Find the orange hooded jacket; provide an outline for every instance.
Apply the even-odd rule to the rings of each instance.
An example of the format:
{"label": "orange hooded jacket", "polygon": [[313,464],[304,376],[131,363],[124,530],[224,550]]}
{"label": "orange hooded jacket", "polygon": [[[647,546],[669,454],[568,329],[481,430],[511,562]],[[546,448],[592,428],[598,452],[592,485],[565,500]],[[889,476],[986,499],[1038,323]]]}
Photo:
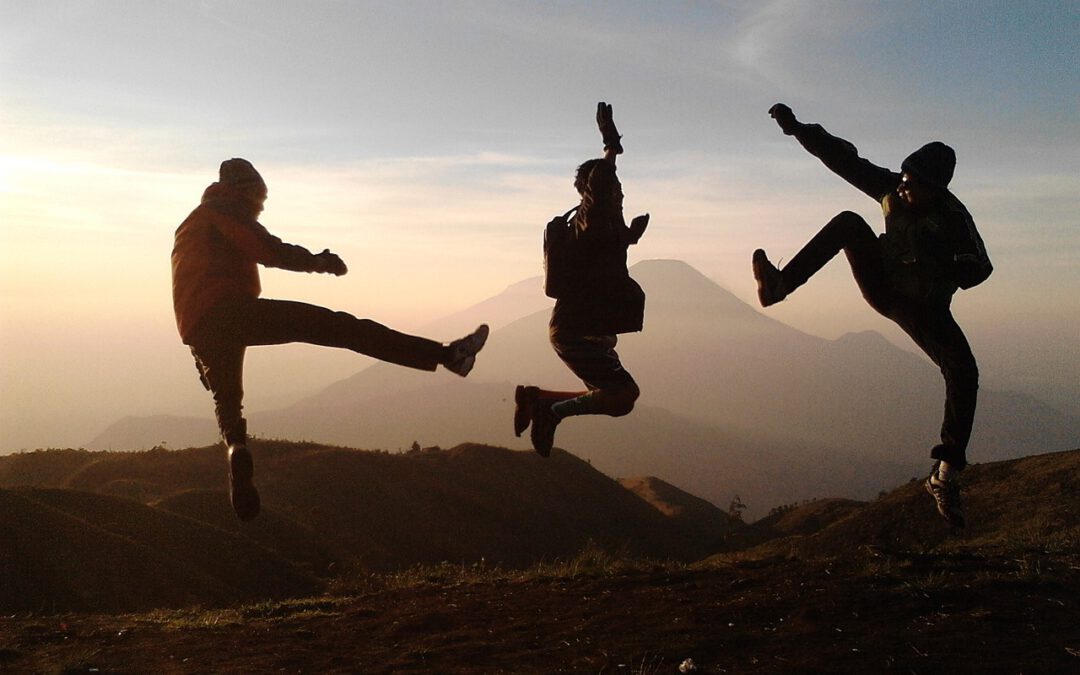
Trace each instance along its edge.
{"label": "orange hooded jacket", "polygon": [[257,265],[306,272],[317,271],[320,260],[306,248],[282,242],[257,221],[253,207],[235,187],[222,183],[214,183],[205,190],[200,204],[176,230],[172,255],[172,289],[175,315],[179,334],[185,344],[190,344],[207,312],[224,302],[258,298],[262,290]]}

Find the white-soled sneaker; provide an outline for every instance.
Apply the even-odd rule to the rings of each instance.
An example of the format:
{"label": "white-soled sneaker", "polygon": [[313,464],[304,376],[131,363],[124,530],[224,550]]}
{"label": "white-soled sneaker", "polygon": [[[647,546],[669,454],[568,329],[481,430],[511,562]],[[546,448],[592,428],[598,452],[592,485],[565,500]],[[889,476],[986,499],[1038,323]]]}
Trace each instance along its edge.
{"label": "white-soled sneaker", "polygon": [[939,480],[937,472],[936,463],[930,476],[925,481],[926,490],[934,497],[938,511],[952,527],[961,528],[965,526],[965,521],[962,508],[961,489],[958,480],[954,477],[947,481]]}
{"label": "white-soled sneaker", "polygon": [[467,376],[475,364],[475,356],[483,347],[489,335],[489,327],[485,324],[481,324],[474,332],[467,336],[451,342],[448,347],[449,355],[443,365],[448,370],[462,377]]}

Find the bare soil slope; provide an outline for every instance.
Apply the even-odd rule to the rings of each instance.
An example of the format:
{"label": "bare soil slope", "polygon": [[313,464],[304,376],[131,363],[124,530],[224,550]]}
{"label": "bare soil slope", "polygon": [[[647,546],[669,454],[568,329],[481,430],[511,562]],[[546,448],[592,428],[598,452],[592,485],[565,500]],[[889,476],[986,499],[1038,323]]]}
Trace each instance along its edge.
{"label": "bare soil slope", "polygon": [[1080,555],[1044,554],[1022,561],[1012,557],[977,558],[948,553],[931,559],[881,558],[859,548],[838,559],[771,559],[712,564],[698,568],[589,568],[518,578],[429,574],[406,584],[282,603],[265,603],[221,611],[176,611],[129,615],[0,616],[0,668],[14,672],[185,673],[230,672],[363,673],[674,673],[686,659],[692,659],[699,673],[1068,673],[1080,666],[1080,635],[1076,630],[1080,593]]}

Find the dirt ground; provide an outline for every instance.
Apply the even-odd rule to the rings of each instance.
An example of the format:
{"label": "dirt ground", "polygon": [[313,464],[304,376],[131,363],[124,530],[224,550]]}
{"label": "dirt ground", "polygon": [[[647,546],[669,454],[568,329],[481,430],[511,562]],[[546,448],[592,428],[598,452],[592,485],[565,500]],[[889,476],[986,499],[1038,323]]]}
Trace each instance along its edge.
{"label": "dirt ground", "polygon": [[695,567],[660,566],[572,575],[464,579],[435,578],[365,591],[221,610],[169,610],[137,615],[0,616],[0,672],[196,673],[679,673],[781,673],[1080,673],[1080,555],[1039,552],[1003,556],[893,554],[865,547],[831,560],[715,560]]}

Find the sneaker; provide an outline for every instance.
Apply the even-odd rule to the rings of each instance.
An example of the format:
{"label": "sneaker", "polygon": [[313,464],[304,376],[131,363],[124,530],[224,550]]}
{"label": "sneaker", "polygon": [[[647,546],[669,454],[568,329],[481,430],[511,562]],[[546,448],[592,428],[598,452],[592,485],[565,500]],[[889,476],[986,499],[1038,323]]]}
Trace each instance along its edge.
{"label": "sneaker", "polygon": [[229,470],[229,498],[238,518],[243,521],[249,521],[255,518],[260,512],[260,497],[253,483],[253,460],[250,452],[245,445],[235,444],[230,446],[228,450]]}
{"label": "sneaker", "polygon": [[760,304],[765,307],[775,304],[786,298],[787,293],[780,270],[768,260],[765,252],[761,248],[753,251],[752,262],[753,275],[757,283],[757,291]]}
{"label": "sneaker", "polygon": [[543,457],[549,457],[554,441],[555,431],[560,419],[551,408],[553,402],[549,399],[537,398],[533,407],[531,439],[535,451]]}
{"label": "sneaker", "polygon": [[514,430],[515,436],[520,437],[524,431],[528,428],[532,421],[533,409],[536,404],[539,392],[538,387],[530,386],[518,385],[515,390]]}
{"label": "sneaker", "polygon": [[934,497],[938,511],[951,526],[961,528],[965,526],[965,521],[962,510],[961,491],[958,481],[954,478],[944,482],[937,477],[936,464],[934,470],[925,482],[926,490]]}
{"label": "sneaker", "polygon": [[462,377],[467,376],[475,364],[475,356],[483,347],[489,335],[489,328],[486,324],[482,324],[471,334],[448,344],[449,356],[442,365],[448,370]]}

